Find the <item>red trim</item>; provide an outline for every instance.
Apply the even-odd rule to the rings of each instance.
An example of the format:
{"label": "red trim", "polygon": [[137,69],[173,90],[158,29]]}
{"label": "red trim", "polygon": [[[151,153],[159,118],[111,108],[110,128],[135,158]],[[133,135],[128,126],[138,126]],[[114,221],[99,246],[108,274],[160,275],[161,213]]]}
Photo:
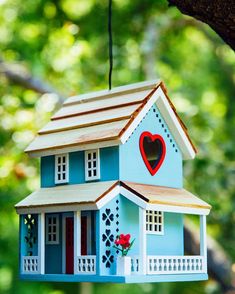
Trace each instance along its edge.
{"label": "red trim", "polygon": [[81,255],[87,255],[87,216],[82,216],[81,219]]}
{"label": "red trim", "polygon": [[73,217],[67,217],[66,220],[66,274],[73,274],[74,272],[74,221]]}
{"label": "red trim", "polygon": [[[154,176],[161,166],[164,160],[166,152],[166,147],[163,137],[158,134],[154,134],[154,135],[149,132],[146,131],[142,133],[140,137],[139,144],[140,152],[144,162],[151,175]],[[143,141],[145,137],[149,137],[151,140],[152,141],[158,140],[161,142],[162,146],[162,152],[161,157],[157,165],[153,168],[151,166],[146,156],[146,154],[143,145]]]}

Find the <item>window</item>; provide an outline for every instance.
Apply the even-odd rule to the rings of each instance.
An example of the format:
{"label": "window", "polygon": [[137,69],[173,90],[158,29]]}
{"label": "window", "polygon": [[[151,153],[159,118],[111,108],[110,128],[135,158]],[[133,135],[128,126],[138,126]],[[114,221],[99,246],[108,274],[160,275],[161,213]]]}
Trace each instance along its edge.
{"label": "window", "polygon": [[161,235],[164,234],[163,220],[164,216],[163,212],[160,211],[146,210],[146,232],[150,234],[157,234]]}
{"label": "window", "polygon": [[59,244],[59,215],[55,215],[51,216],[47,216],[46,221],[46,244],[52,245],[53,244]]}
{"label": "window", "polygon": [[93,150],[85,151],[85,177],[86,181],[99,179],[100,177],[100,166],[99,153],[99,149],[95,150]]}
{"label": "window", "polygon": [[69,175],[68,158],[68,154],[63,154],[61,155],[56,155],[55,158],[55,183],[58,184],[63,183],[67,183],[68,181]]}

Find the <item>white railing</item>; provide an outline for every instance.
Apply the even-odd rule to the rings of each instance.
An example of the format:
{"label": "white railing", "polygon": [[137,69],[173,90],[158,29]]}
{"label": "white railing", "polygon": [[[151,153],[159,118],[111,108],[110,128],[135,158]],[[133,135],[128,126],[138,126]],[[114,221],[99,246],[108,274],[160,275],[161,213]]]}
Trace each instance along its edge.
{"label": "white railing", "polygon": [[80,274],[96,274],[96,256],[94,255],[89,255],[85,256],[85,255],[83,256],[78,256],[77,259],[77,267],[75,273]]}
{"label": "white railing", "polygon": [[138,274],[139,272],[139,265],[140,267],[139,262],[139,257],[137,256],[131,256],[131,273],[134,274]]}
{"label": "white railing", "polygon": [[194,273],[201,273],[205,272],[204,258],[201,256],[148,256],[147,259],[147,274],[173,274]]}
{"label": "white railing", "polygon": [[25,274],[38,274],[39,272],[39,257],[37,256],[23,256],[22,259],[22,273]]}

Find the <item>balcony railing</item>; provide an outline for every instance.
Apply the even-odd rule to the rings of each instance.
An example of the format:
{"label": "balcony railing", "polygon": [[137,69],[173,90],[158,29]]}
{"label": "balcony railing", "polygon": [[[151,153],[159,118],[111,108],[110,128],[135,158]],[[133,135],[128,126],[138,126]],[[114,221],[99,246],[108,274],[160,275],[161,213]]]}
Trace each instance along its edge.
{"label": "balcony railing", "polygon": [[23,256],[22,259],[22,270],[23,274],[38,274],[39,272],[39,257],[37,256]]}
{"label": "balcony railing", "polygon": [[148,256],[147,259],[147,274],[151,275],[156,274],[173,274],[204,273],[205,271],[204,260],[203,256]]}
{"label": "balcony railing", "polygon": [[75,274],[96,274],[96,256],[94,255],[88,255],[86,256],[78,256],[77,259],[77,263],[75,271]]}

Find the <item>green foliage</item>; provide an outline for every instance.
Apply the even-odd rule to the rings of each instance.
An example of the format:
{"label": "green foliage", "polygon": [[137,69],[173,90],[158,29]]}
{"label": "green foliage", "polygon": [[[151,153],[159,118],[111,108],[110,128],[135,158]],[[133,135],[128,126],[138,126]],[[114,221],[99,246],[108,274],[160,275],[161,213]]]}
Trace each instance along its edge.
{"label": "green foliage", "polygon": [[[212,204],[213,209],[209,218],[209,233],[217,239],[231,259],[235,258],[234,244],[235,234],[233,227],[235,219],[235,150],[234,145],[235,131],[234,74],[235,66],[233,53],[208,27],[181,15],[173,8],[168,9],[166,1],[114,0],[113,11],[114,63],[113,82],[115,86],[158,77],[165,81],[171,98],[189,128],[189,132],[199,151],[197,159],[185,163],[185,187]],[[107,13],[107,1],[99,0],[62,0],[58,1],[42,0],[0,0],[0,59],[11,66],[17,64],[26,68],[35,76],[50,83],[61,93],[67,96],[99,89],[107,88],[108,64]],[[18,219],[13,207],[17,202],[39,186],[38,169],[38,161],[27,157],[22,151],[32,139],[37,130],[47,122],[58,101],[58,96],[50,94],[40,95],[8,80],[5,75],[0,74],[0,217],[0,293],[50,293],[57,294],[78,292],[81,285],[71,284],[35,283],[22,282],[18,281]],[[219,287],[214,280],[202,283],[171,283],[139,285],[120,285],[94,284],[93,289],[94,294],[115,292],[124,293],[220,293]]]}

